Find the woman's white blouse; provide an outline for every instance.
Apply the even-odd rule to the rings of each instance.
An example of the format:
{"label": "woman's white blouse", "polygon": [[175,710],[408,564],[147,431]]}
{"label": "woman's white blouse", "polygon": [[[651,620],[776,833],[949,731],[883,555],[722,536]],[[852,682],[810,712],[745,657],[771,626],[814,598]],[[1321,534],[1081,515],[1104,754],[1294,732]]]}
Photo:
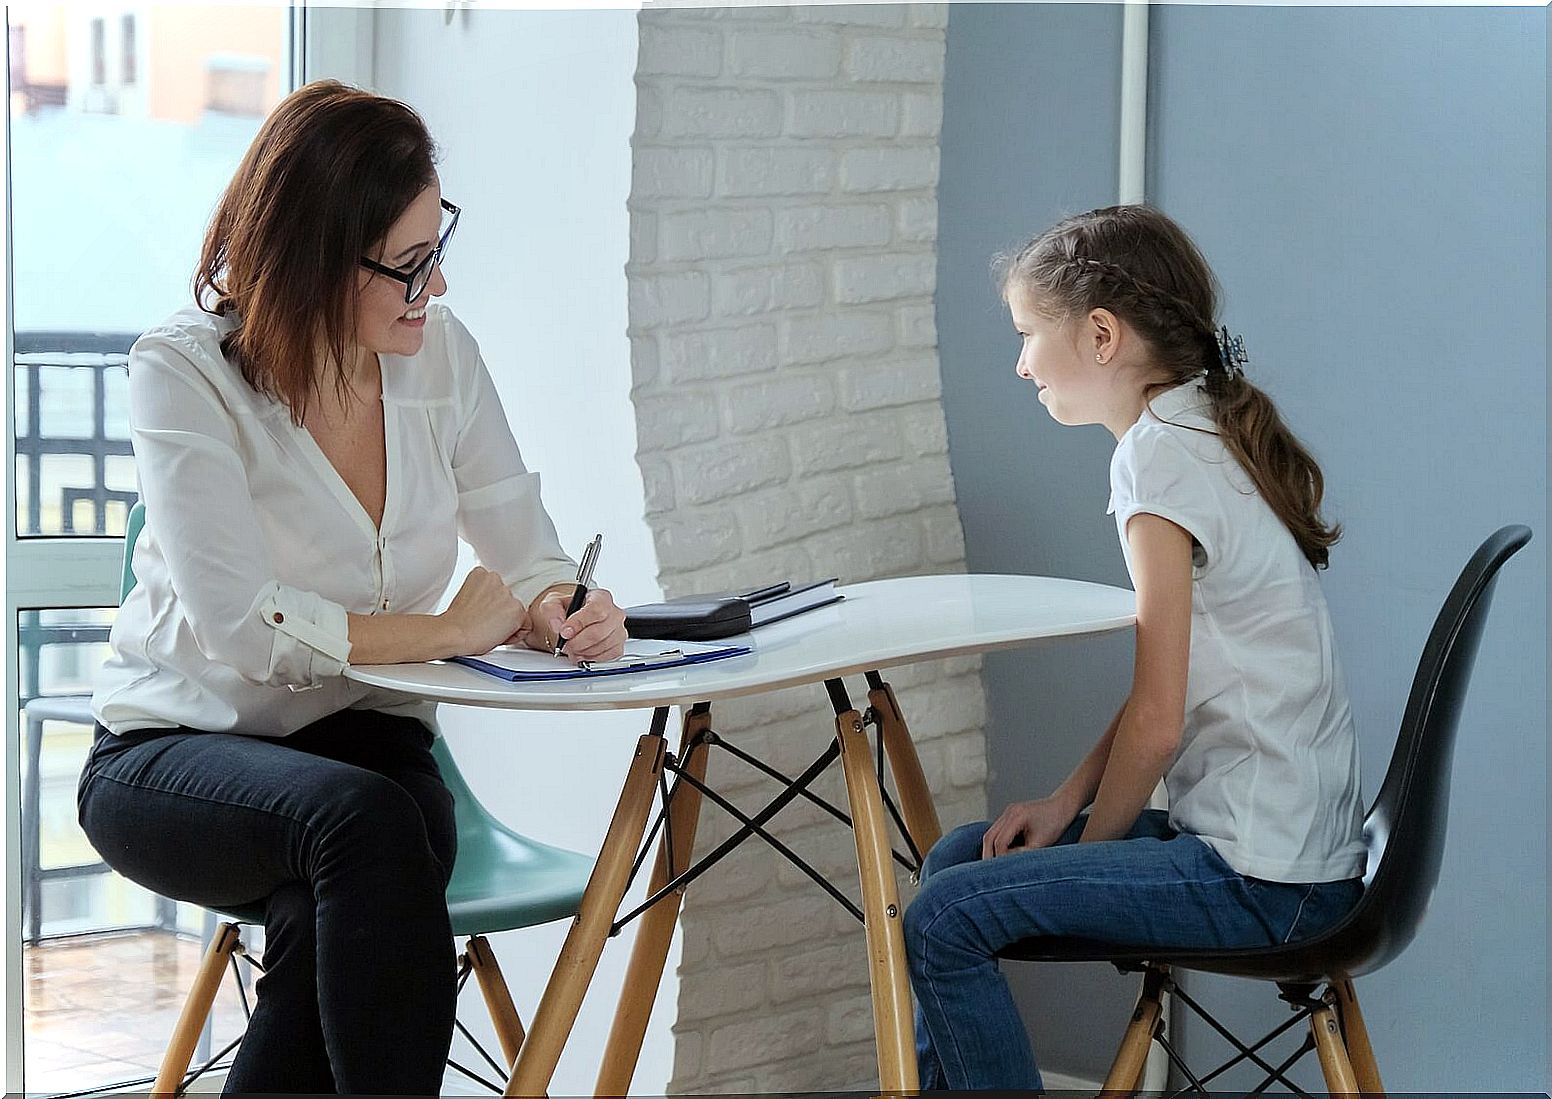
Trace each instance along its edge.
{"label": "woman's white blouse", "polygon": [[1199,836],[1241,874],[1284,882],[1322,882],[1357,877],[1365,868],[1357,740],[1328,608],[1315,570],[1216,432],[1206,395],[1196,383],[1188,383],[1159,394],[1119,442],[1111,462],[1111,505],[1129,571],[1131,564],[1126,525],[1140,511],[1158,515],[1187,530],[1194,538],[1191,635],[1185,722],[1180,749],[1165,777],[1173,827]]}
{"label": "woman's white blouse", "polygon": [[429,718],[433,707],[344,679],[349,657],[347,614],[434,613],[453,578],[460,535],[526,604],[549,584],[574,580],[575,572],[540,501],[539,476],[526,470],[474,338],[444,306],[429,307],[422,350],[414,357],[380,356],[387,473],[386,501],[379,529],[304,427],[295,426],[284,404],[255,392],[219,348],[234,323],[191,305],[137,340],[128,360],[132,438],[146,523],[132,556],[137,585],[125,600],[110,634],[112,654],[98,676],[92,705],[97,719],[112,732],[179,726],[263,736],[284,736],[343,708],[374,708]]}

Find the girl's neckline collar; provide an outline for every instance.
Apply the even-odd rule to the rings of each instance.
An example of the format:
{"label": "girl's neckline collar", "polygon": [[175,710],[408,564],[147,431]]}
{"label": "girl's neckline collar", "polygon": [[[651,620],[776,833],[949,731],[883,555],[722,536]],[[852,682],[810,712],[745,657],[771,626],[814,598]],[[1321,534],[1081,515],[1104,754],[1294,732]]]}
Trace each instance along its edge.
{"label": "girl's neckline collar", "polygon": [[1198,376],[1155,394],[1146,401],[1137,422],[1141,424],[1150,414],[1154,420],[1167,423],[1182,415],[1202,410],[1206,415],[1212,401],[1204,389],[1202,377]]}
{"label": "girl's neckline collar", "polygon": [[1203,386],[1203,376],[1196,376],[1180,384],[1159,392],[1146,400],[1137,418],[1117,440],[1117,444],[1123,441],[1141,424],[1146,422],[1171,423],[1181,417],[1196,413],[1199,418],[1211,424],[1210,399]]}

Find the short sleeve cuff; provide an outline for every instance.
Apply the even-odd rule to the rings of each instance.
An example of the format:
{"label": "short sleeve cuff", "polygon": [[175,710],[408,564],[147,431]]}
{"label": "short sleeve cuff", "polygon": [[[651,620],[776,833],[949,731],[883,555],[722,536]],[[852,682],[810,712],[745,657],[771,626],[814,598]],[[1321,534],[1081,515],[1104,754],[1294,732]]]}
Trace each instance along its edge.
{"label": "short sleeve cuff", "polygon": [[1117,503],[1113,501],[1111,509],[1116,516],[1119,529],[1124,533],[1131,518],[1138,514],[1149,514],[1158,516],[1182,528],[1201,546],[1206,558],[1205,562],[1193,562],[1198,573],[1217,560],[1216,548],[1211,537],[1202,529],[1205,525],[1199,517],[1190,516],[1182,510],[1166,505],[1131,500]]}

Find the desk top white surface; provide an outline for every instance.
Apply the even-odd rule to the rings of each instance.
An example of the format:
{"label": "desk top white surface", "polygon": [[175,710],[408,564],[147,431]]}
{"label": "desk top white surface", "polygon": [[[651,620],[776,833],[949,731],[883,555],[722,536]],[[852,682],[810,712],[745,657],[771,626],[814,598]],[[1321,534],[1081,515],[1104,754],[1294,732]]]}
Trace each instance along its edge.
{"label": "desk top white surface", "polygon": [[531,710],[627,709],[691,704],[776,689],[913,662],[1015,646],[1041,639],[1103,634],[1135,625],[1135,595],[1127,589],[1058,578],[1003,575],[943,575],[885,579],[837,588],[846,598],[841,602],[726,639],[724,643],[751,646],[753,653],[700,665],[587,679],[512,684],[456,664],[432,663],[351,666],[345,674],[352,679],[434,701]]}

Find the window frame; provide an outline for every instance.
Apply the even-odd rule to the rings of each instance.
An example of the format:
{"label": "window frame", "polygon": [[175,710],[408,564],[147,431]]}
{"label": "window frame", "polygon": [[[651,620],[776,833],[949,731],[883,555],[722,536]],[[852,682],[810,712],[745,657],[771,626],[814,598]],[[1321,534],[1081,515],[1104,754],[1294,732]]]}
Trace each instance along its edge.
{"label": "window frame", "polygon": [[[5,554],[0,569],[5,585],[5,721],[3,813],[0,817],[0,840],[4,844],[5,902],[5,989],[0,1004],[5,1092],[24,1092],[24,1038],[20,816],[21,794],[19,688],[18,614],[25,610],[111,607],[116,605],[124,539],[83,536],[17,536],[15,470],[16,426],[13,405],[16,384],[14,323],[10,112],[8,104],[3,120],[4,210],[0,223],[5,309],[5,383],[0,398],[0,416],[5,422],[6,451],[3,488]],[[287,90],[324,74],[366,86],[371,85],[373,12],[369,9],[318,8],[318,0],[275,0],[277,6],[289,7]],[[5,63],[6,87],[11,87],[9,53]]]}

